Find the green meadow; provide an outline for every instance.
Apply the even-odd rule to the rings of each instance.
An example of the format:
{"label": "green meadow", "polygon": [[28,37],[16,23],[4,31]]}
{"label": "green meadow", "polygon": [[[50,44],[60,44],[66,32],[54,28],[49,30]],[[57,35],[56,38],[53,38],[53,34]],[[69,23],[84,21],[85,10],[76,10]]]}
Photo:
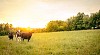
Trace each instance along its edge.
{"label": "green meadow", "polygon": [[23,41],[20,42],[16,41],[15,37],[14,36],[14,40],[9,40],[7,36],[0,36],[0,55],[100,55],[100,29],[96,30],[88,30],[72,31],[56,32],[39,33],[33,33],[32,38],[31,37],[30,42],[26,42],[28,41],[26,39],[23,43]]}

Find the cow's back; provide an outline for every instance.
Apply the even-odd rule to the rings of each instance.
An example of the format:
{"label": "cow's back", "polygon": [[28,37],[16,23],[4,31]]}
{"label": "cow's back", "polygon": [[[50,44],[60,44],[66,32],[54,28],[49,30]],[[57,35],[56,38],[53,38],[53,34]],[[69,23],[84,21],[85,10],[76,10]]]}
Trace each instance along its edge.
{"label": "cow's back", "polygon": [[22,38],[26,39],[31,38],[32,34],[31,32],[22,32],[21,35]]}

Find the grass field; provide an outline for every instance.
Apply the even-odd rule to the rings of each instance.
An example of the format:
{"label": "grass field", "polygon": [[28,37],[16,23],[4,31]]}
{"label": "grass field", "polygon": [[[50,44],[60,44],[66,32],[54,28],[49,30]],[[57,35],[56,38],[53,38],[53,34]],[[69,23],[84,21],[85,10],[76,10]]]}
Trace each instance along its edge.
{"label": "grass field", "polygon": [[27,42],[27,40],[25,40],[24,42],[20,41],[22,42],[17,42],[15,38],[14,38],[13,42],[12,40],[8,40],[8,37],[6,36],[0,36],[0,55],[100,55],[100,30],[82,30],[80,31],[71,31],[57,32],[41,33],[34,33],[30,41],[31,42]]}

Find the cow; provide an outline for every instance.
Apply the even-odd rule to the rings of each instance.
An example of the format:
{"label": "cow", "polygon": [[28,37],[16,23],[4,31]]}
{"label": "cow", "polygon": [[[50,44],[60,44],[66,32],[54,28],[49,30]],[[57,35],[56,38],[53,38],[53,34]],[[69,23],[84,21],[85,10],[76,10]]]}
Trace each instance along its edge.
{"label": "cow", "polygon": [[32,33],[31,32],[21,32],[21,38],[24,42],[24,39],[28,39],[28,43],[30,39],[32,35]]}
{"label": "cow", "polygon": [[18,30],[15,35],[16,41],[21,41],[20,30]]}
{"label": "cow", "polygon": [[14,35],[13,37],[13,32],[9,32],[8,35],[9,40],[11,40],[12,39],[13,40]]}
{"label": "cow", "polygon": [[19,29],[16,33],[15,38],[16,36],[16,40],[21,41],[21,33]]}

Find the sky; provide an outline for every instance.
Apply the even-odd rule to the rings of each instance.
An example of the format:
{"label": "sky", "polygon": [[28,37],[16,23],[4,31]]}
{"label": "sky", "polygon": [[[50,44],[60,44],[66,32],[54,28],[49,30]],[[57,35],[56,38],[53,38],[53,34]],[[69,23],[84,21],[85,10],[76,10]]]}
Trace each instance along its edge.
{"label": "sky", "polygon": [[67,20],[67,18],[69,18],[73,16],[77,15],[78,12],[84,12],[86,14],[90,15],[90,13],[94,13],[99,11],[100,9],[100,0],[0,0],[0,23],[12,23],[14,27],[29,27],[38,28],[42,28],[46,27],[47,23],[52,20]]}

